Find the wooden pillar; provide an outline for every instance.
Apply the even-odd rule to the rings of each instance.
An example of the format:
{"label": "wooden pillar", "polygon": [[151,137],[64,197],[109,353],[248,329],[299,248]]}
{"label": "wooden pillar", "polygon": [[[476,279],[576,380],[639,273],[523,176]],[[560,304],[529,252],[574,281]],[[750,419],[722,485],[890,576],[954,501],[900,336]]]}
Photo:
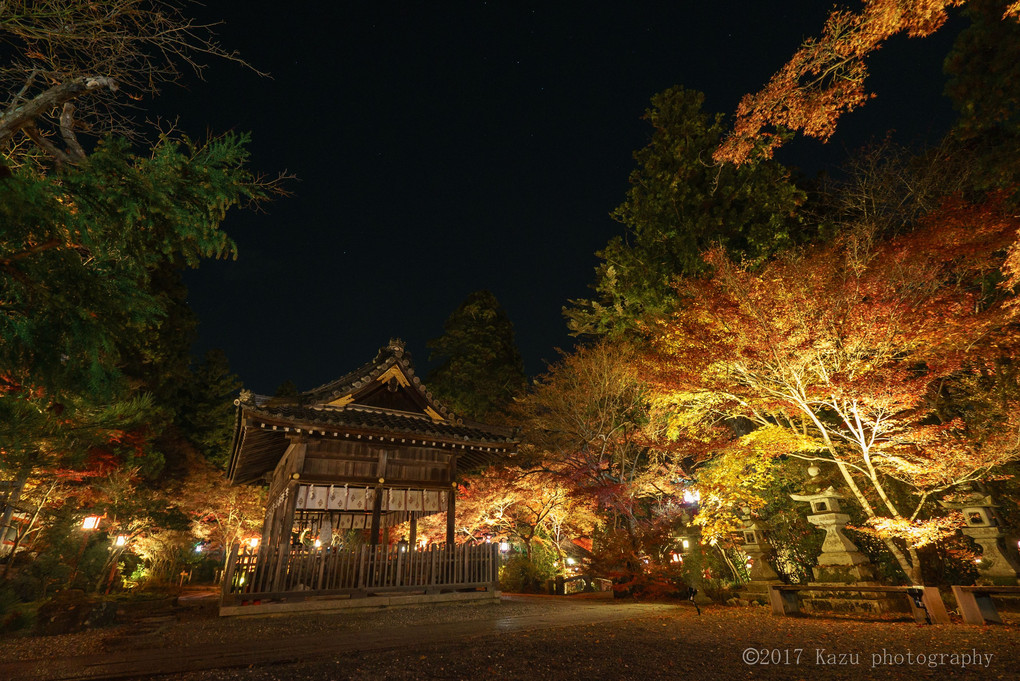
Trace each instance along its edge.
{"label": "wooden pillar", "polygon": [[417,512],[412,511],[410,514],[410,519],[409,524],[410,524],[408,545],[410,551],[415,550],[417,543]]}
{"label": "wooden pillar", "polygon": [[279,551],[276,565],[273,575],[272,582],[269,586],[268,591],[280,590],[289,558],[291,532],[293,528],[299,482],[296,478],[287,484],[287,497],[283,503],[282,512],[277,514],[279,518],[279,526],[274,528],[276,539],[274,546],[279,547]]}
{"label": "wooden pillar", "polygon": [[375,496],[373,504],[370,535],[370,544],[374,546],[380,544],[379,540],[381,519],[381,510],[383,490],[382,485],[375,486]]}
{"label": "wooden pillar", "polygon": [[271,497],[267,503],[267,508],[264,520],[260,546],[264,547],[271,545],[271,541],[274,533],[273,531],[276,525],[277,506]]}
{"label": "wooden pillar", "polygon": [[457,485],[456,481],[457,465],[457,454],[454,453],[450,455],[448,477],[450,483],[447,512],[447,532],[446,543],[448,547],[452,548],[455,544],[456,522],[456,495]]}
{"label": "wooden pillar", "polygon": [[239,544],[234,543],[230,546],[222,579],[221,590],[221,599],[225,602],[232,592],[234,575],[240,547]]}
{"label": "wooden pillar", "polygon": [[[293,438],[287,452],[276,467],[273,476],[282,488],[287,490],[287,497],[281,507],[277,507],[273,514],[272,532],[269,542],[270,548],[278,547],[279,551],[277,555],[275,568],[271,572],[271,581],[266,586],[269,591],[281,589],[285,586],[291,549],[291,531],[294,527],[294,515],[298,502],[298,488],[301,484],[301,475],[305,467],[305,454],[308,450],[308,442],[302,438]],[[267,556],[272,554],[266,552]]]}
{"label": "wooden pillar", "polygon": [[385,482],[388,454],[386,450],[378,450],[377,455],[377,474],[379,478],[376,489],[372,512],[370,545],[377,546],[380,542],[379,538],[381,521],[381,511],[383,488],[382,486]]}
{"label": "wooden pillar", "polygon": [[[280,547],[289,547],[295,512],[297,492],[307,450],[307,441],[294,438],[273,473],[273,482],[270,487],[265,524],[263,528],[262,544],[271,548]],[[287,497],[278,505],[279,498],[286,491]]]}
{"label": "wooden pillar", "polygon": [[455,503],[456,497],[456,483],[452,483],[449,492],[449,499],[447,511],[447,533],[446,542],[448,547],[453,547],[455,542],[456,522],[456,507]]}
{"label": "wooden pillar", "polygon": [[293,528],[296,509],[297,495],[299,484],[297,480],[290,482],[287,488],[288,491],[287,496],[281,506],[282,513],[278,513],[280,520],[277,541],[277,545],[283,547],[289,547]]}

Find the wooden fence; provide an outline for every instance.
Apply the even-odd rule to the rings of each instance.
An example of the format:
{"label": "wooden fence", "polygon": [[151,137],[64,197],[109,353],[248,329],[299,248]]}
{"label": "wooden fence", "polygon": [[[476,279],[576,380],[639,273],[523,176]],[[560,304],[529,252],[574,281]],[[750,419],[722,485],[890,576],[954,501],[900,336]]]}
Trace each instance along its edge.
{"label": "wooden fence", "polygon": [[419,592],[432,593],[483,588],[491,591],[498,588],[499,553],[497,544],[449,546],[431,546],[426,550],[397,546],[368,546],[347,550],[283,547],[264,547],[257,550],[236,545],[232,549],[224,574],[222,605],[239,605],[256,601],[279,600],[291,601],[324,596],[366,596],[380,593]]}

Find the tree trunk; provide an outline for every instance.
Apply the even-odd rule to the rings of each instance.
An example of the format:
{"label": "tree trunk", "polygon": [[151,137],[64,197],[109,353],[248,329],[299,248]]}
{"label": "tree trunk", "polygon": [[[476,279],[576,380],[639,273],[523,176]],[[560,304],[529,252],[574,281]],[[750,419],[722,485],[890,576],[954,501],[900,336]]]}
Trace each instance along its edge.
{"label": "tree trunk", "polygon": [[5,541],[9,530],[13,527],[12,519],[16,505],[20,500],[22,492],[32,470],[32,466],[24,466],[19,469],[10,492],[8,493],[2,518],[0,518],[0,542]]}
{"label": "tree trunk", "polygon": [[728,555],[725,549],[718,544],[715,544],[715,548],[720,552],[724,560],[734,577],[734,580],[739,583],[743,583],[744,580],[735,567],[735,566]]}
{"label": "tree trunk", "polygon": [[[840,461],[834,461],[858,502],[869,518],[879,517],[854,480],[848,467]],[[906,577],[913,583],[920,584],[914,577],[914,566],[890,537],[880,537],[884,544],[893,556]]]}
{"label": "tree trunk", "polygon": [[912,547],[907,547],[912,565],[912,571],[908,575],[912,583],[916,585],[923,585],[920,556],[916,548]]}
{"label": "tree trunk", "polygon": [[[101,569],[94,589],[96,593],[103,591],[104,585],[112,585],[113,577],[115,573],[116,564],[122,554],[124,549],[115,547]],[[107,586],[107,593],[110,587]]]}
{"label": "tree trunk", "polygon": [[[850,470],[846,463],[842,461],[834,444],[830,438],[828,432],[811,409],[804,404],[800,405],[802,412],[806,414],[821,435],[829,453],[851,491],[869,519],[878,517],[870,503],[853,478]],[[913,566],[897,545],[889,537],[881,537],[882,541],[897,562],[904,574],[909,580],[914,581],[913,574]],[[877,488],[881,497],[886,500],[887,506],[895,511],[877,480],[869,476],[869,481]],[[899,517],[898,513],[894,513],[895,517]]]}
{"label": "tree trunk", "polygon": [[37,507],[26,529],[18,534],[4,567],[3,578],[6,579],[13,564],[16,553],[23,539],[32,529],[41,512],[41,510],[44,506],[57,483],[54,480]]}

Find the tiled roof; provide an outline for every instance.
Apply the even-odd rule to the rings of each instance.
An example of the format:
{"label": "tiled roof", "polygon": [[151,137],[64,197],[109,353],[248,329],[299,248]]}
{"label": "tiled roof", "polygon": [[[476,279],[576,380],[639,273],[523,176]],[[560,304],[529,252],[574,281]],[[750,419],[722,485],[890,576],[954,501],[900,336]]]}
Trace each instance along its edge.
{"label": "tiled roof", "polygon": [[342,395],[347,394],[374,380],[393,364],[407,356],[403,363],[410,367],[410,354],[405,352],[403,342],[398,339],[391,339],[390,343],[379,350],[375,358],[369,362],[341,377],[305,392],[301,393],[300,397],[308,401],[329,400]]}
{"label": "tiled roof", "polygon": [[[518,444],[510,431],[478,423],[463,422],[439,404],[414,373],[410,357],[399,340],[391,340],[372,361],[338,379],[293,397],[273,397],[257,395],[244,391],[235,403],[238,408],[229,474],[233,482],[252,482],[274,468],[288,447],[288,438],[295,433],[321,438],[388,441],[397,445],[424,446],[457,451],[457,470],[471,470],[513,452]],[[390,391],[394,394],[405,395],[410,399],[373,401],[379,390]],[[397,365],[406,380],[385,374]]]}
{"label": "tiled roof", "polygon": [[416,391],[428,402],[433,405],[437,412],[452,420],[456,420],[456,416],[437,400],[416,375],[411,354],[405,350],[403,341],[399,339],[391,339],[389,343],[380,349],[372,361],[339,378],[300,394],[296,400],[302,404],[324,404],[352,393],[371,383],[395,364],[400,364]]}
{"label": "tiled roof", "polygon": [[498,443],[514,443],[513,438],[498,429],[478,424],[465,425],[433,420],[419,415],[353,405],[340,408],[310,405],[277,405],[265,404],[260,406],[246,405],[245,411],[249,415],[284,420],[297,424],[303,424],[311,428],[376,431],[391,434],[412,434],[449,442]]}

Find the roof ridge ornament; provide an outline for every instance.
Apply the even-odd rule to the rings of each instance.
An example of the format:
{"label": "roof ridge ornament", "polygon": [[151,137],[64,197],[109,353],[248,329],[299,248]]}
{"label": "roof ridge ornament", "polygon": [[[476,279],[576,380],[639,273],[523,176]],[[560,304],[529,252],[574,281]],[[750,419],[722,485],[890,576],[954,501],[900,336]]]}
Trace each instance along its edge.
{"label": "roof ridge ornament", "polygon": [[401,338],[392,337],[386,347],[386,348],[394,353],[396,356],[401,357],[405,351],[405,343]]}

